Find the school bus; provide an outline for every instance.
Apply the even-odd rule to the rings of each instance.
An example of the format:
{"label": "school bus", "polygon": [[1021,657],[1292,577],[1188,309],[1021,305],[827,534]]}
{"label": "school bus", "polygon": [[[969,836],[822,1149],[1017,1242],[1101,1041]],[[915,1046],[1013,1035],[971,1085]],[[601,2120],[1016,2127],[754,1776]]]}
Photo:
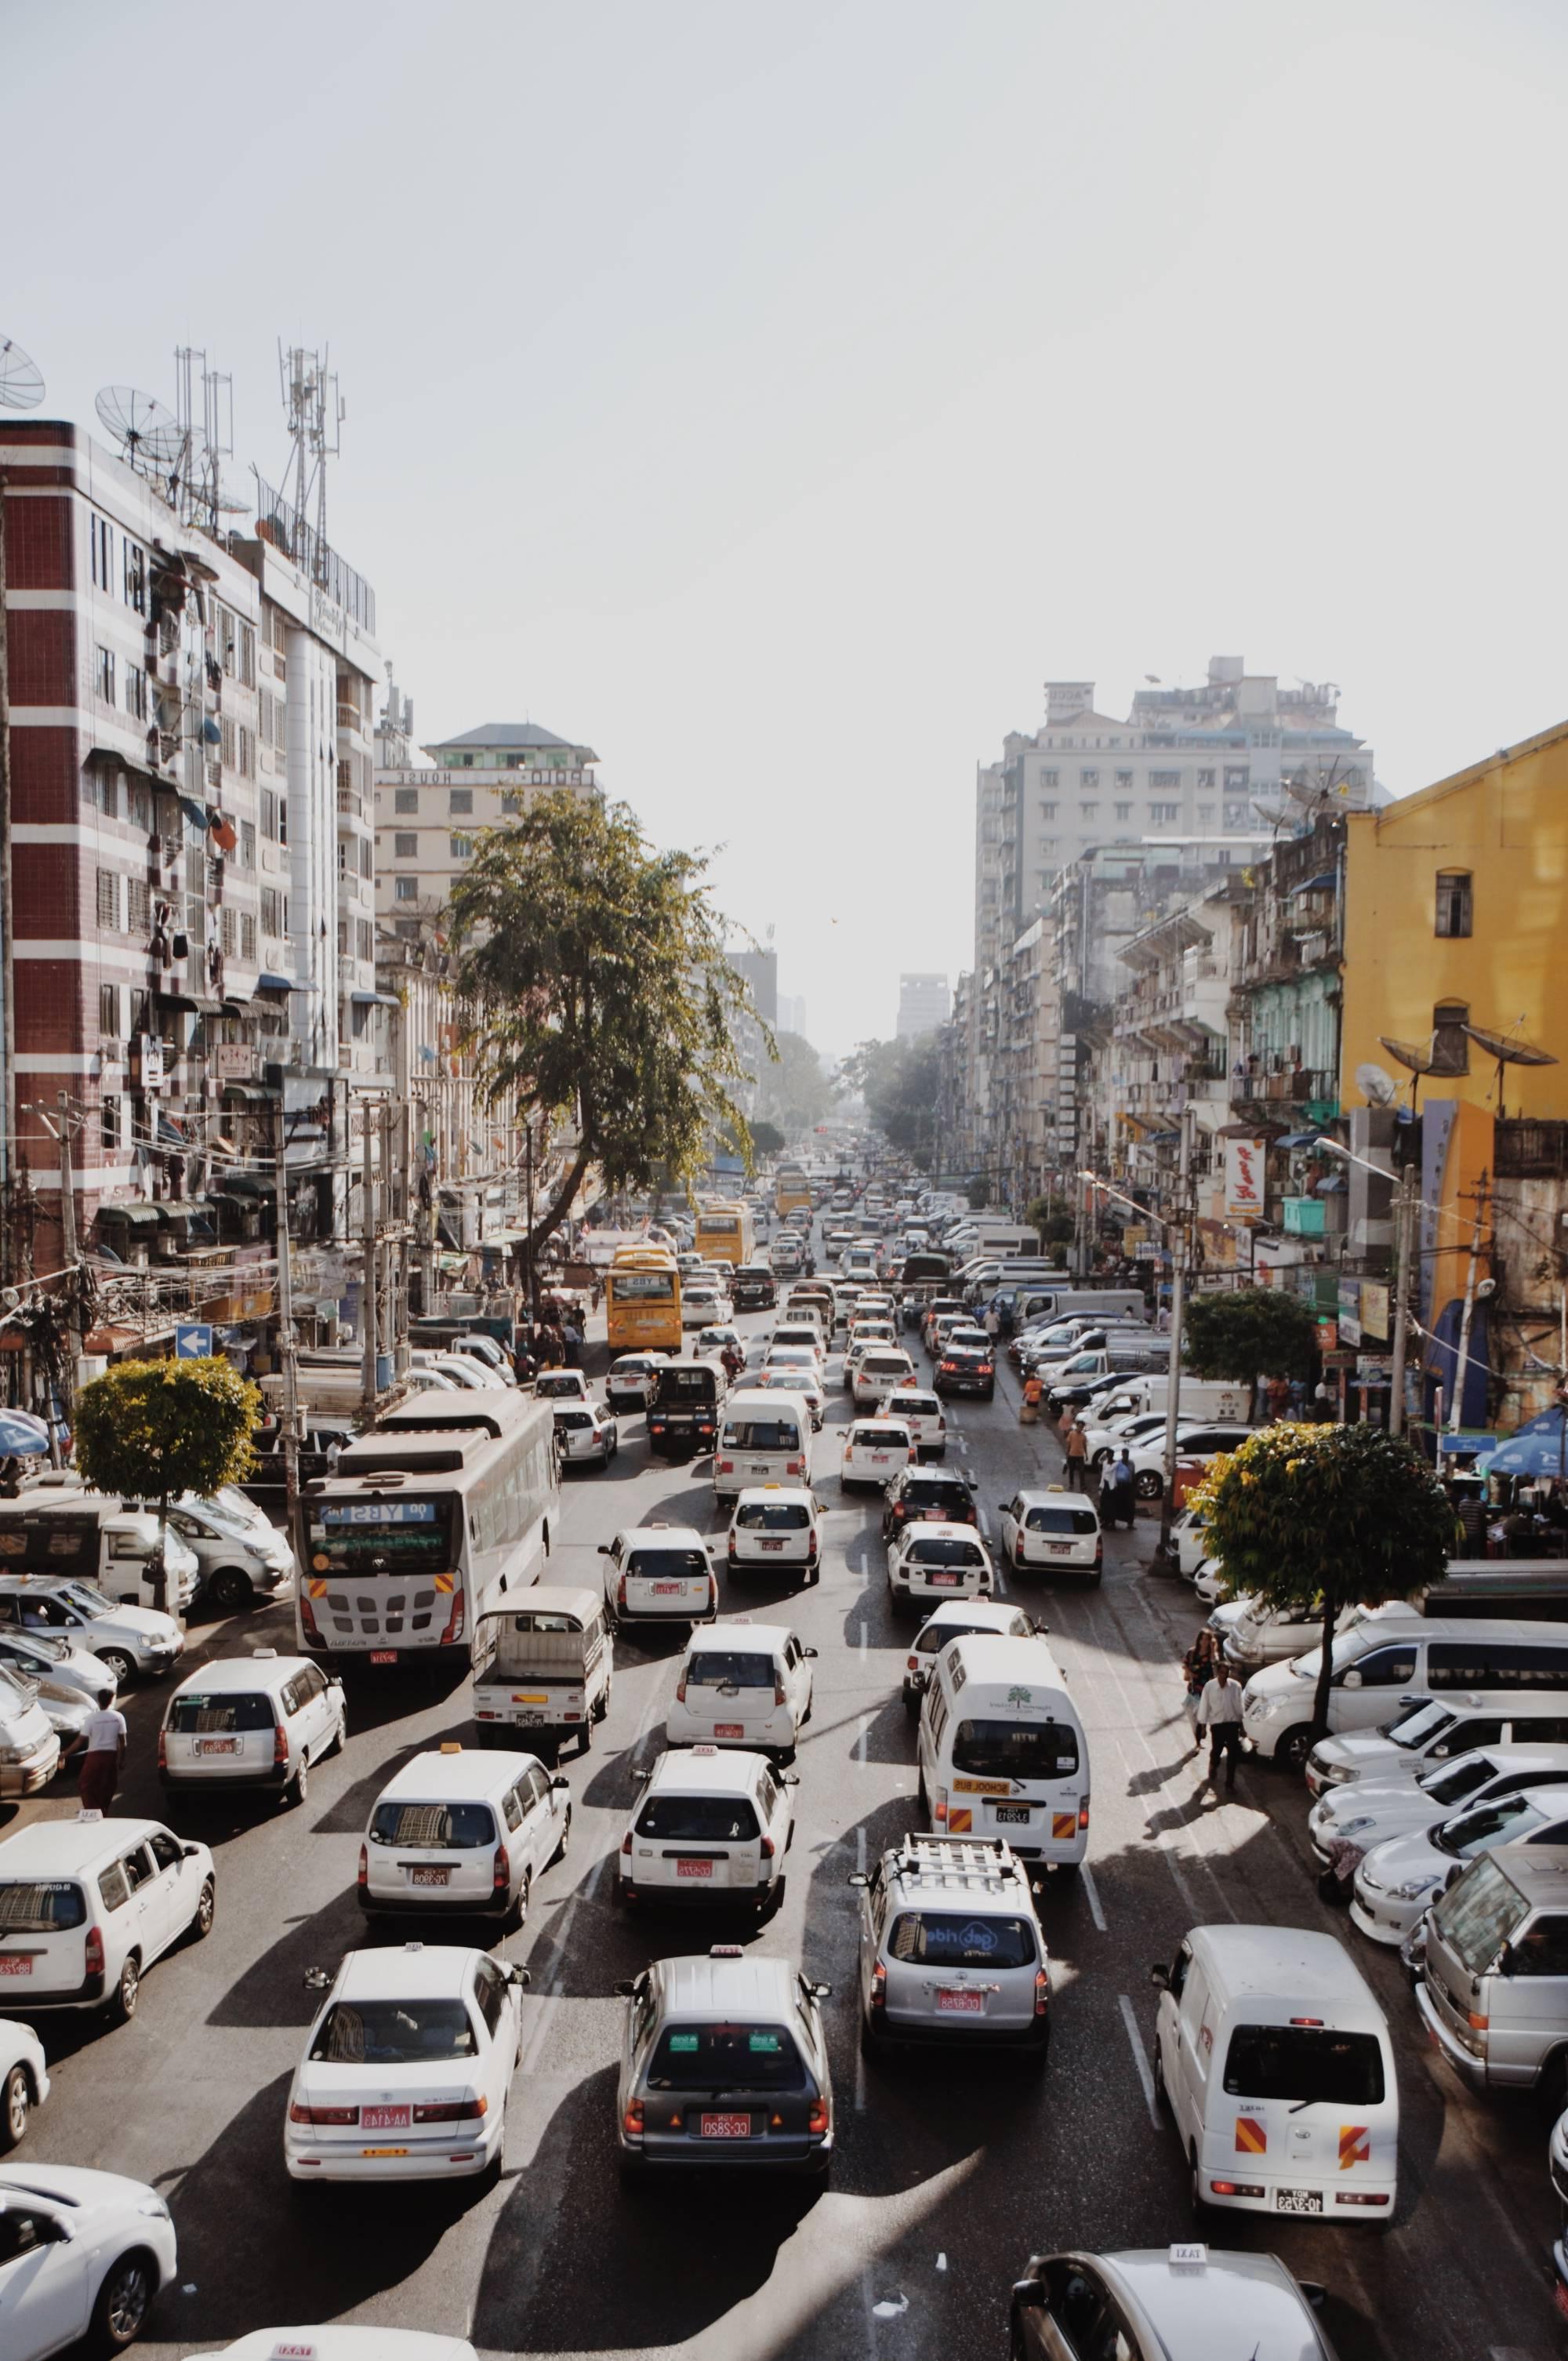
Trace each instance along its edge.
{"label": "school bus", "polygon": [[704,1260],[729,1261],[735,1268],[751,1261],[754,1246],[754,1230],[750,1208],[738,1202],[725,1202],[700,1206],[696,1218],[694,1249]]}
{"label": "school bus", "polygon": [[795,1208],[804,1205],[809,1208],[813,1202],[813,1194],[809,1180],[803,1169],[795,1164],[780,1167],[775,1176],[774,1191],[775,1212],[781,1218]]}
{"label": "school bus", "polygon": [[606,1276],[607,1334],[611,1355],[633,1351],[665,1351],[679,1355],[683,1343],[680,1281],[674,1257],[668,1249],[655,1246],[620,1247]]}

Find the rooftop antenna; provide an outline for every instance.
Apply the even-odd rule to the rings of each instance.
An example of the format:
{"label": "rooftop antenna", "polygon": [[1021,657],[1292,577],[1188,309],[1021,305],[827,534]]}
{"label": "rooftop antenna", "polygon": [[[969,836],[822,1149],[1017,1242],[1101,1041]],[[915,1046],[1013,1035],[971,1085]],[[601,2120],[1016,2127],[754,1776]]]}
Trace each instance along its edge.
{"label": "rooftop antenna", "polygon": [[232,374],[208,368],[206,351],[192,347],[175,348],[177,409],[187,448],[184,490],[189,519],[217,537],[220,516],[248,513],[250,500],[225,489],[221,461],[234,455]]}
{"label": "rooftop antenna", "polygon": [[45,389],[42,374],[25,350],[12,339],[0,335],[0,409],[24,411],[37,408],[43,400]]}
{"label": "rooftop antenna", "polygon": [[[326,541],[326,460],[340,455],[340,427],[345,412],[336,373],[331,369],[329,348],[284,347],[279,343],[280,390],[288,416],[291,452],[281,489],[302,523],[313,527],[320,543]],[[314,520],[309,515],[313,498],[315,505]]]}
{"label": "rooftop antenna", "polygon": [[109,385],[95,396],[95,408],[101,423],[120,445],[126,460],[135,471],[146,477],[166,476],[178,469],[186,450],[187,435],[178,417],[154,397],[125,385]]}

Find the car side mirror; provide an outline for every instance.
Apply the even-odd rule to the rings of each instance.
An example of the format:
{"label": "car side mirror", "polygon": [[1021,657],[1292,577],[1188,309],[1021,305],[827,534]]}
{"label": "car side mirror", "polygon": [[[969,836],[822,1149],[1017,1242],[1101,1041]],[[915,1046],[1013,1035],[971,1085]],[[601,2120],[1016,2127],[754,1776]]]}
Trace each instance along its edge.
{"label": "car side mirror", "polygon": [[519,1991],[530,1988],[532,1980],[531,1971],[512,1963],[507,1963],[503,1971],[509,1982]]}
{"label": "car side mirror", "polygon": [[1042,1619],[1033,1619],[1033,1630],[1037,1636],[1048,1636],[1050,1626]]}
{"label": "car side mirror", "polygon": [[1150,1982],[1157,1988],[1162,1991],[1169,1991],[1169,1968],[1164,1963],[1156,1963],[1150,1967]]}
{"label": "car side mirror", "polygon": [[553,1790],[569,1792],[570,1782],[565,1775],[558,1774],[552,1777],[550,1784]]}
{"label": "car side mirror", "polygon": [[1302,2280],[1298,2282],[1301,2294],[1312,2309],[1321,2311],[1326,2300],[1326,2289],[1322,2283]]}
{"label": "car side mirror", "polygon": [[598,1547],[598,1554],[607,1555],[610,1554],[611,1544],[600,1543]]}
{"label": "car side mirror", "polygon": [[778,1784],[786,1786],[798,1786],[800,1783],[799,1773],[794,1771],[782,1771],[776,1773]]}
{"label": "car side mirror", "polygon": [[181,1848],[181,1855],[185,1860],[199,1859],[202,1848],[194,1843],[186,1843]]}
{"label": "car side mirror", "polygon": [[612,1986],[612,1995],[625,1999],[630,1999],[634,1995],[636,1988],[636,1980],[628,1978],[616,1981]]}
{"label": "car side mirror", "polygon": [[849,1886],[861,1889],[868,1888],[871,1882],[869,1872],[858,1871],[848,1874],[846,1882]]}
{"label": "car side mirror", "polygon": [[818,2001],[825,2001],[833,1997],[834,1986],[830,1983],[818,1982],[811,1983],[807,1987],[813,1998]]}
{"label": "car side mirror", "polygon": [[804,1656],[808,1659],[817,1659],[819,1652],[816,1646],[806,1646],[803,1651]]}
{"label": "car side mirror", "polygon": [[1358,1689],[1363,1686],[1363,1675],[1359,1669],[1353,1666],[1343,1675],[1341,1685],[1346,1688]]}
{"label": "car side mirror", "polygon": [[305,1989],[314,1992],[322,1992],[330,1988],[332,1978],[328,1971],[320,1967],[312,1967],[303,1971],[302,1982]]}
{"label": "car side mirror", "polygon": [[1013,2301],[1018,2307],[1043,2308],[1047,2301],[1047,2290],[1042,2281],[1033,2277],[1014,2283],[1012,2291]]}

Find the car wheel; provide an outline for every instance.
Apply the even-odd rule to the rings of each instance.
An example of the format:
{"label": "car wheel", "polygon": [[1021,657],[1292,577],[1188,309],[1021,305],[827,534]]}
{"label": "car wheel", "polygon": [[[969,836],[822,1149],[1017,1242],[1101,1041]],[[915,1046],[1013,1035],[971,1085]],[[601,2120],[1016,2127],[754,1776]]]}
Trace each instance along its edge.
{"label": "car wheel", "polygon": [[127,1686],[134,1677],[136,1667],[134,1660],[123,1651],[111,1648],[96,1652],[100,1662],[115,1681],[117,1687]]}
{"label": "car wheel", "polygon": [[116,1986],[108,2005],[111,2021],[122,2025],[129,2022],[136,2013],[139,1993],[140,1971],[138,1959],[132,1953],[124,1962]]}
{"label": "car wheel", "polygon": [[1141,1470],[1136,1473],[1135,1479],[1135,1493],[1138,1499],[1146,1500],[1158,1499],[1162,1496],[1164,1486],[1162,1476],[1157,1470]]}
{"label": "car wheel", "polygon": [[103,2282],[93,2310],[89,2334],[90,2350],[115,2355],[130,2345],[140,2333],[150,2310],[156,2290],[157,2267],[145,2249],[133,2249],[112,2264]]}
{"label": "car wheel", "polygon": [[503,1930],[511,1933],[519,1931],[526,1925],[531,1897],[532,1872],[525,1870],[520,1891],[507,1911],[503,1922]]}
{"label": "car wheel", "polygon": [[569,1804],[564,1814],[557,1843],[550,1858],[550,1866],[565,1858],[569,1845],[572,1823],[572,1811]]}
{"label": "car wheel", "polygon": [[208,1878],[203,1880],[190,1930],[196,1939],[203,1939],[211,1933],[215,1915],[215,1892],[214,1879]]}
{"label": "car wheel", "polygon": [[1299,1725],[1287,1731],[1276,1749],[1276,1760],[1293,1773],[1302,1773],[1314,1741],[1313,1731],[1309,1725]]}
{"label": "car wheel", "polygon": [[235,1613],[252,1607],[255,1602],[254,1588],[247,1574],[241,1567],[228,1566],[217,1570],[210,1578],[207,1587],[214,1605],[225,1613]]}
{"label": "car wheel", "polygon": [[306,1757],[302,1752],[299,1763],[291,1780],[286,1784],[282,1793],[282,1801],[291,1807],[297,1807],[304,1805],[307,1799],[309,1785],[309,1764]]}
{"label": "car wheel", "polygon": [[31,2104],[30,2086],[26,2068],[18,2063],[7,2074],[0,2098],[0,2149],[7,2150],[17,2146],[25,2135],[29,2118]]}

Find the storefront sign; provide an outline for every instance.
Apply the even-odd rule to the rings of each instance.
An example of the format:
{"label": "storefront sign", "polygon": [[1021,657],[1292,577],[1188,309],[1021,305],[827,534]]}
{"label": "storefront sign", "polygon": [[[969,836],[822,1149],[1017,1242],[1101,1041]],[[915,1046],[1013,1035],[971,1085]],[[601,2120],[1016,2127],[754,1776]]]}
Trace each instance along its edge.
{"label": "storefront sign", "polygon": [[1225,1143],[1225,1217],[1262,1216],[1265,1209],[1265,1143],[1256,1139],[1228,1139]]}
{"label": "storefront sign", "polygon": [[1384,1341],[1389,1337],[1389,1289],[1385,1283],[1364,1279],[1360,1283],[1360,1312],[1363,1335],[1366,1342]]}
{"label": "storefront sign", "polygon": [[255,1044],[246,1043],[220,1042],[215,1046],[215,1070],[220,1081],[253,1079],[258,1071],[258,1052]]}
{"label": "storefront sign", "polygon": [[1362,1340],[1362,1327],[1360,1314],[1360,1284],[1359,1280],[1341,1279],[1338,1285],[1338,1327],[1340,1338],[1346,1344],[1358,1345]]}
{"label": "storefront sign", "polygon": [[1326,1358],[1338,1345],[1338,1326],[1334,1320],[1326,1316],[1320,1316],[1317,1323],[1317,1338],[1320,1351]]}

